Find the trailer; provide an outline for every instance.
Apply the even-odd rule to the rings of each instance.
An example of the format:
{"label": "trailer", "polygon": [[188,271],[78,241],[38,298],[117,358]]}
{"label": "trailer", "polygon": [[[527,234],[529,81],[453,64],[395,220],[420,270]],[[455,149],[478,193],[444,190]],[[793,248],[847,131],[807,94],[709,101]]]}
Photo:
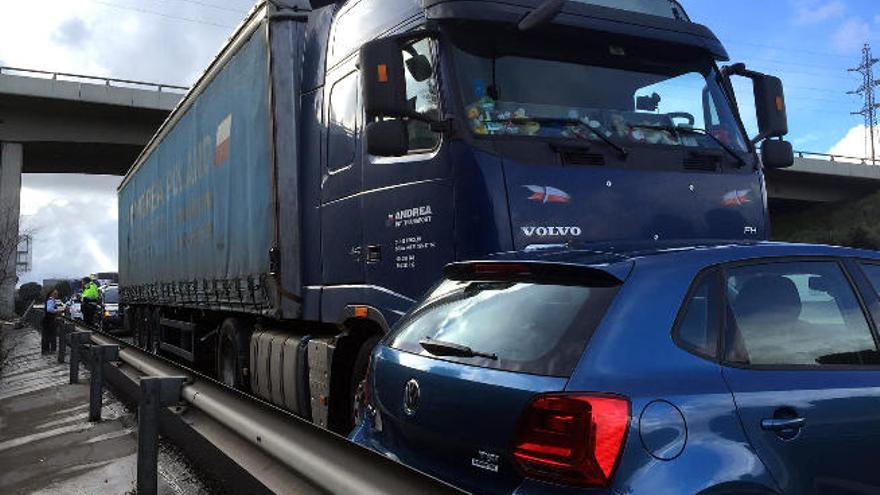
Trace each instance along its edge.
{"label": "trailer", "polygon": [[[119,187],[120,286],[127,325],[143,348],[171,354],[212,371],[226,384],[247,390],[318,424],[345,433],[357,421],[370,349],[436,280],[447,263],[516,250],[594,249],[591,244],[648,240],[765,239],[769,231],[763,168],[791,165],[781,81],[738,65],[718,67],[728,54],[709,29],[691,21],[676,1],[648,0],[639,2],[504,0],[369,0],[331,1],[275,0],[259,2],[143,151]],[[749,139],[737,110],[731,77],[752,78],[760,135]]]}

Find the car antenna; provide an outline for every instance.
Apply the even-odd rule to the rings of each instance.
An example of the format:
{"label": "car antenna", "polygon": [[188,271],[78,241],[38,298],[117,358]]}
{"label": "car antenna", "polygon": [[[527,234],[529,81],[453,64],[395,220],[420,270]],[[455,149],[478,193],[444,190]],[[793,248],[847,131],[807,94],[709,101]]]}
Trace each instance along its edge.
{"label": "car antenna", "polygon": [[567,0],[547,0],[528,14],[519,22],[518,27],[519,31],[528,31],[541,26],[546,23],[552,21],[561,11]]}

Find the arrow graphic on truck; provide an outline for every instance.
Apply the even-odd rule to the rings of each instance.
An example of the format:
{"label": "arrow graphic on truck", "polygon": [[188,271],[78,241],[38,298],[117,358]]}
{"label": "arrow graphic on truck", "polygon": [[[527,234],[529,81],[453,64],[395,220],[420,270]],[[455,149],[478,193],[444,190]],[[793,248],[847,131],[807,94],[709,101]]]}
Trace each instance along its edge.
{"label": "arrow graphic on truck", "polygon": [[571,196],[566,192],[554,187],[548,186],[524,185],[525,188],[532,192],[532,195],[527,198],[529,200],[544,203],[569,203],[571,200]]}

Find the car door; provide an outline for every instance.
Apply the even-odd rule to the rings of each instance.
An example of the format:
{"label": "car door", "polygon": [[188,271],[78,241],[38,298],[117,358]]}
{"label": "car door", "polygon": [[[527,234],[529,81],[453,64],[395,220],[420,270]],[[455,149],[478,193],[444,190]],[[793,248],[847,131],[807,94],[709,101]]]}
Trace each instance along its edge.
{"label": "car door", "polygon": [[363,283],[364,279],[363,237],[361,192],[363,184],[360,144],[361,107],[359,93],[359,74],[352,60],[330,71],[327,76],[328,80],[325,91],[327,132],[321,188],[321,218],[322,266],[323,280],[326,285]]}
{"label": "car door", "polygon": [[[377,157],[364,154],[364,214],[366,277],[369,285],[397,299],[387,305],[394,310],[405,309],[440,277],[444,265],[453,260],[453,192],[447,147],[442,134],[432,131],[426,122],[410,119],[408,123],[409,137],[409,153],[402,157]],[[436,43],[429,38],[413,41],[402,53],[406,62],[416,56],[423,56],[432,62],[433,74],[426,78],[414,76],[406,63],[406,94],[415,112],[438,120],[442,114],[436,57]]]}
{"label": "car door", "polygon": [[865,310],[864,302],[853,286],[851,276],[840,261],[831,258],[767,262],[756,262],[728,267],[724,273],[727,302],[723,375],[734,397],[742,424],[752,446],[786,494],[871,494],[880,492],[880,469],[876,469],[875,454],[880,448],[880,371],[874,323]]}

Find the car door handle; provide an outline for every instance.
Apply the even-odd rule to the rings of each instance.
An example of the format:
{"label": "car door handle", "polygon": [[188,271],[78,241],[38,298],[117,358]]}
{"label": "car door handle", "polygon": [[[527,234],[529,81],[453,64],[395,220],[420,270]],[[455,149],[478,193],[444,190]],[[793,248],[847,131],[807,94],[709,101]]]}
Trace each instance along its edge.
{"label": "car door handle", "polygon": [[787,430],[798,430],[804,427],[806,423],[806,419],[801,417],[797,417],[795,418],[781,418],[763,419],[761,422],[761,428],[764,430],[777,432]]}

